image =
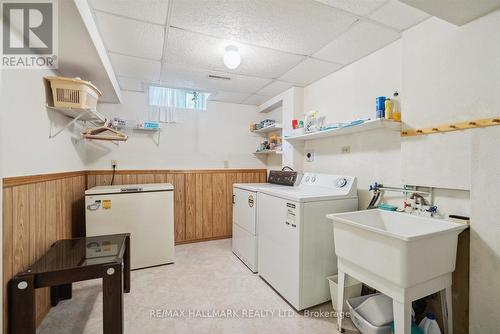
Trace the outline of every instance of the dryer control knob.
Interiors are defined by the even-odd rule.
[[[316,180],[316,176],[312,176],[311,181],[312,182],[314,183]]]
[[[309,182],[310,177],[308,176],[306,176],[305,181],[308,182]]]
[[[342,187],[346,186],[347,182],[347,179],[345,178],[339,178],[336,180],[336,184],[338,188],[342,188]]]

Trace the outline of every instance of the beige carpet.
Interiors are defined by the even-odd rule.
[[[330,302],[316,307],[311,311],[323,311],[322,315],[308,316],[296,312],[256,274],[252,274],[231,251],[231,239],[176,246],[176,264],[134,271],[131,276],[131,293],[124,295],[125,333],[172,333],[181,334],[228,333],[287,333],[317,333],[336,334],[335,319],[331,317],[332,308]],[[70,333],[102,333],[102,296],[100,279],[73,284],[73,300],[63,301],[51,310],[36,332],[45,334]]]

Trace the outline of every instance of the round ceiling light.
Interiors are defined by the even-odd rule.
[[[240,65],[241,61],[241,57],[236,46],[232,45],[226,47],[225,52],[223,59],[223,61],[226,67],[230,69],[235,69]]]

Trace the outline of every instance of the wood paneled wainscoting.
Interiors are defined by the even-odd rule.
[[[3,251],[4,333],[7,333],[7,283],[14,274],[25,269],[44,253],[52,243],[58,239],[83,236],[85,232],[85,218],[84,191],[96,185],[110,185],[112,175],[111,171],[79,171],[73,172],[3,178]],[[132,184],[168,182],[174,184],[175,202],[175,240],[177,244],[232,237],[232,184],[242,182],[266,182],[266,169],[222,169],[220,170],[140,170],[118,171],[115,176],[115,184]],[[37,324],[39,324],[50,308],[49,290],[45,288],[36,290],[36,304]]]
[[[7,284],[11,277],[20,271],[24,270],[44,253],[55,240],[83,235],[84,219],[84,194],[86,183],[85,171],[54,174],[7,178],[3,178],[3,310],[4,333],[7,333],[7,325],[8,321],[7,312]],[[50,308],[50,298],[48,288],[36,289],[36,314],[37,324],[39,324]]]
[[[224,238],[232,237],[232,187],[234,183],[257,183],[266,182],[266,169],[247,169],[235,170],[223,169],[221,170],[198,170],[184,171],[180,170],[164,171],[160,170],[154,171],[117,171],[115,177],[114,184],[170,183],[174,185],[175,231],[175,240],[176,244]],[[112,173],[108,171],[89,171],[87,175],[87,184],[89,188],[98,185],[110,185]]]

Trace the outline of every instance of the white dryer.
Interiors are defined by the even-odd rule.
[[[255,274],[258,270],[258,249],[257,245],[258,225],[256,212],[257,204],[257,193],[263,189],[285,189],[292,188],[301,177],[297,172],[285,171],[270,171],[268,183],[241,183],[233,185],[233,213],[232,236],[232,252]]]
[[[305,173],[299,186],[286,188],[260,188],[257,194],[258,248],[259,275],[296,309],[301,310],[330,300],[330,293],[326,277],[337,273],[337,263],[334,248],[333,231],[326,215],[330,213],[353,211],[358,209],[358,202],[356,182],[356,177],[311,173]]]
[[[258,272],[257,241],[257,231],[258,227],[257,220],[257,193],[260,189],[282,187],[289,187],[291,186],[278,185],[266,183],[242,183],[233,185],[233,212],[232,235],[232,252],[254,273]]]

